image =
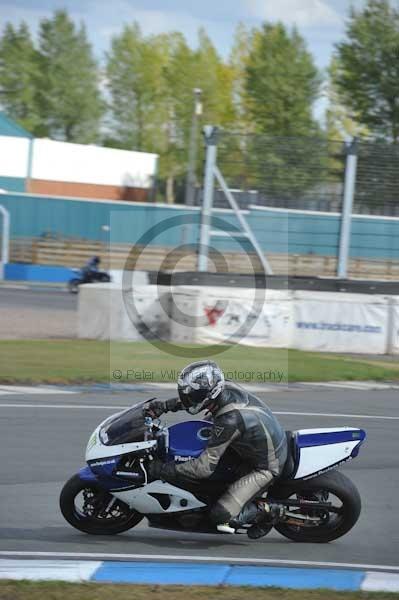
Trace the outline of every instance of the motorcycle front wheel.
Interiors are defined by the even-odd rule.
[[[74,475],[64,486],[60,495],[60,509],[67,522],[80,531],[94,535],[113,535],[121,533],[134,527],[143,519],[143,515],[133,510],[126,504],[98,486],[94,483],[80,480],[79,475]]]
[[[348,532],[357,523],[361,510],[361,500],[358,490],[348,477],[337,471],[331,471],[316,478],[301,482],[292,482],[291,487],[288,481],[283,494],[279,493],[279,498],[272,498],[276,501],[286,499],[296,500],[301,499],[330,503],[331,508],[322,509],[307,507],[302,507],[298,509],[290,509],[291,512],[310,517],[315,520],[306,521],[300,525],[295,523],[295,518],[291,522],[283,521],[275,525],[275,529],[284,536],[294,541],[300,542],[325,543],[338,539]]]

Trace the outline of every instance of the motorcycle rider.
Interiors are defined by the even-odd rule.
[[[213,428],[207,447],[199,457],[180,464],[173,462],[163,463],[157,460],[150,463],[149,474],[152,479],[163,479],[169,482],[209,478],[214,472],[226,449],[230,447],[238,454],[243,464],[248,465],[247,473],[234,482],[218,500],[210,511],[210,516],[215,525],[222,531],[230,531],[226,524],[233,522],[240,523],[243,517],[242,510],[249,501],[265,492],[275,477],[281,474],[287,458],[287,443],[285,433],[269,408],[258,398],[232,382],[225,381],[223,373],[215,362],[206,360],[192,363],[185,367],[178,378],[178,391],[179,397],[164,401],[153,400],[144,411],[154,418],[168,411],[175,412],[182,409],[193,415],[207,409],[213,417]],[[255,513],[248,522],[254,523],[248,531],[248,536],[255,539],[269,532],[271,515],[267,513],[268,506],[265,501],[261,507],[256,505]]]
[[[92,256],[87,262],[81,271],[84,282],[89,282],[91,281],[91,277],[93,273],[98,273],[101,260],[99,256]]]

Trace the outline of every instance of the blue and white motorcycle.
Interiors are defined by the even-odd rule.
[[[60,505],[63,516],[73,526],[83,532],[100,535],[121,533],[134,527],[146,516],[151,527],[189,532],[220,533],[209,520],[209,509],[226,489],[228,485],[239,477],[242,466],[234,451],[227,450],[211,479],[184,484],[184,488],[160,480],[148,481],[147,466],[154,457],[167,461],[182,462],[198,456],[206,446],[213,423],[203,420],[190,420],[166,427],[161,422],[144,416],[145,402],[109,417],[96,428],[89,440],[86,451],[87,466],[83,468],[64,485],[60,498]],[[353,428],[299,430],[286,433],[289,446],[289,455],[283,472],[265,494],[253,499],[251,505],[262,506],[272,515],[269,530],[273,528],[286,537],[299,542],[329,542],[346,534],[356,523],[360,515],[361,503],[359,493],[350,479],[336,470],[342,464],[356,457],[366,436],[364,430]],[[234,523],[232,531],[243,533],[252,524],[246,522],[245,515],[252,514],[248,504]]]

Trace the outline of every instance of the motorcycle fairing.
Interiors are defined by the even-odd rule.
[[[188,511],[205,507],[207,505],[199,500],[190,492],[163,481],[156,480],[143,487],[137,487],[126,490],[112,490],[113,495],[127,504],[133,509],[144,514],[163,514],[177,512]]]
[[[91,436],[87,445],[85,458],[87,462],[95,460],[104,460],[119,456],[142,451],[147,449],[154,448],[157,444],[156,440],[152,440],[120,444],[108,446],[102,443],[100,436],[100,430],[110,418],[108,418],[97,427]]]
[[[294,433],[295,445],[295,467],[293,479],[305,479],[317,476],[357,456],[360,447],[365,440],[366,434],[363,430],[354,428],[322,428],[320,429],[312,429],[300,430]]]
[[[210,421],[193,420],[187,421],[173,425],[168,428],[167,456],[172,460],[179,462],[183,462],[199,456],[206,447],[210,436],[213,425]]]

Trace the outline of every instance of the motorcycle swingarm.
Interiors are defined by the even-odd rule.
[[[304,507],[318,509],[327,509],[332,512],[334,511],[334,508],[330,502],[324,502],[301,499],[294,500],[274,499],[271,498],[267,500],[269,504],[273,504],[282,505],[289,507],[303,508]]]

